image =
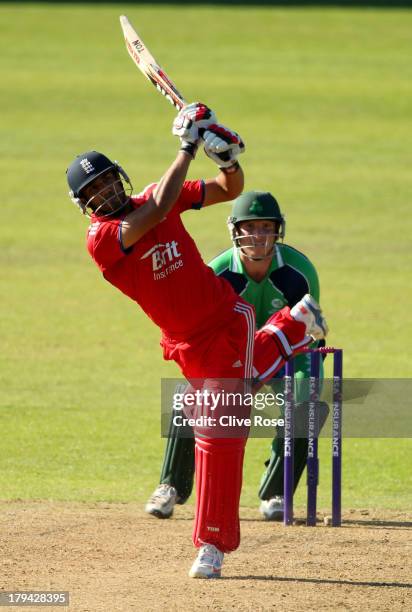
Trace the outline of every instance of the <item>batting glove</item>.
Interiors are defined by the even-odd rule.
[[[217,120],[214,112],[202,103],[193,103],[184,107],[178,114],[173,122],[172,133],[180,138],[183,150],[192,151],[196,152],[197,146],[202,133],[210,124],[214,124]]]
[[[206,155],[212,159],[221,168],[229,168],[237,163],[237,157],[245,151],[245,145],[241,138],[237,133],[222,125],[215,124],[208,127],[204,135],[204,148]]]

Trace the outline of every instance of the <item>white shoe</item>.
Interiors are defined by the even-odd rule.
[[[204,544],[199,550],[198,555],[189,572],[189,576],[193,578],[199,578],[203,579],[218,578],[221,576],[221,568],[223,563],[224,553],[222,552],[213,545],[209,544]]]
[[[262,500],[259,509],[264,518],[269,521],[282,521],[284,514],[284,500],[283,496],[275,496],[268,500]]]
[[[316,340],[324,339],[328,332],[328,327],[325,319],[322,315],[321,308],[311,295],[307,294],[290,310],[290,315],[296,320],[302,322],[306,325],[306,333],[311,336]]]
[[[165,519],[171,517],[173,513],[174,506],[177,500],[177,491],[173,486],[166,484],[160,484],[153,493],[146,505],[145,510],[147,513],[157,517]]]

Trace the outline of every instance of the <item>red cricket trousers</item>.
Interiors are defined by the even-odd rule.
[[[174,345],[164,345],[165,357],[176,361],[193,388],[205,390],[203,405],[197,407],[197,415],[216,417],[226,410],[224,406],[216,402],[220,392],[242,392],[245,379],[253,379],[261,384],[272,378],[290,356],[295,354],[313,340],[305,334],[305,325],[291,318],[289,306],[274,314],[259,331],[255,331],[254,308],[239,298],[234,307],[233,315],[229,323],[211,330],[193,343],[182,343]],[[193,536],[193,543],[198,547],[205,543],[213,544],[221,551],[227,553],[236,549],[240,543],[239,501],[241,492],[244,451],[247,438],[247,428],[243,429],[240,437],[224,437],[221,428],[199,425],[194,427],[196,444],[195,449],[196,481],[196,506]],[[215,406],[209,400],[210,396],[215,399]],[[245,416],[244,408],[240,413]]]

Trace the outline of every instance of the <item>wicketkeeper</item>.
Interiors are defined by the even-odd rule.
[[[320,292],[317,272],[310,260],[299,251],[283,242],[286,224],[277,201],[270,193],[253,191],[243,194],[234,200],[228,226],[233,245],[209,263],[216,275],[227,280],[236,292],[255,308],[257,328],[262,327],[270,316],[287,305],[292,308],[308,292],[318,301]],[[184,430],[180,427],[174,427],[172,421],[164,457],[159,484],[146,505],[146,512],[159,518],[168,518],[172,515],[175,504],[184,504],[192,493],[194,472],[194,439],[180,436]],[[283,520],[283,436],[277,435],[273,441],[270,459],[266,463],[267,468],[262,478],[259,492],[261,513],[266,520]],[[295,359],[295,379],[297,399],[296,412],[304,421],[307,411],[307,383],[310,373],[310,354],[300,354]],[[295,439],[294,452],[294,484],[296,489],[306,465],[307,449],[307,439],[300,437]],[[319,421],[322,426],[328,413],[328,405],[322,402],[319,408]],[[277,381],[285,375],[283,367],[274,377]],[[321,377],[323,377],[323,368],[321,364]]]
[[[152,183],[134,197],[126,172],[100,152],[91,151],[78,156],[68,168],[67,176],[72,198],[84,213],[90,213],[91,219],[87,241],[88,250],[106,280],[136,302],[161,330],[164,359],[176,361],[186,379],[201,381],[197,390],[218,392],[229,378],[241,389],[252,374],[264,383],[266,372],[273,376],[287,359],[326,334],[327,328],[319,307],[311,296],[306,296],[291,309],[286,306],[270,318],[267,325],[256,333],[253,307],[236,294],[229,282],[218,276],[204,263],[194,242],[181,221],[181,215],[186,211],[233,199],[243,190],[243,173],[236,158],[245,148],[238,134],[218,124],[212,111],[198,102],[181,109],[173,124],[173,133],[180,138],[180,148],[175,159],[158,182]],[[245,437],[221,438],[205,427],[195,428],[196,502],[193,541],[199,552],[189,574],[196,578],[210,578],[220,576],[224,553],[234,551],[240,543],[239,510]],[[217,176],[209,180],[187,181],[185,176],[201,142],[199,130],[210,131],[205,143],[206,154],[220,166]],[[208,417],[208,406],[203,404],[199,409]],[[224,406],[218,405],[216,415]]]

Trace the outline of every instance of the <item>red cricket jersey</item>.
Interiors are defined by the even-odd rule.
[[[87,246],[90,254],[102,272],[105,279],[139,304],[145,312],[163,332],[164,336],[178,342],[187,341],[193,336],[217,326],[230,319],[233,313],[233,306],[238,297],[228,282],[218,276],[204,263],[194,242],[181,221],[181,213],[191,208],[198,209],[202,206],[204,197],[204,181],[186,181],[176,203],[165,219],[147,233],[130,248],[124,250],[121,239],[121,226],[124,215],[114,219],[103,220],[93,217],[88,231]],[[157,184],[150,184],[141,193],[131,199],[136,208],[144,204]]]

